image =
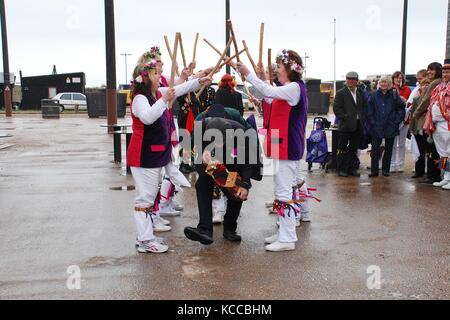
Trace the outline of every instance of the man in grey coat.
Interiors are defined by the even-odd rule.
[[[334,111],[339,123],[339,140],[338,145],[337,168],[338,175],[342,177],[360,177],[356,164],[357,152],[363,132],[363,126],[366,116],[367,102],[362,92],[357,87],[359,79],[359,75],[355,72],[349,72],[346,77],[346,86],[336,93],[334,104]]]

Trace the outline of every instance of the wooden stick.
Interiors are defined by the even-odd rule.
[[[173,56],[170,46],[169,41],[167,36],[164,36],[166,47],[168,51],[170,59],[173,60]],[[179,71],[177,66],[176,74],[177,72],[177,76],[180,76]]]
[[[263,51],[264,37],[264,33],[265,27],[264,23],[261,23],[260,34],[260,38],[259,55],[259,64],[262,64]]]
[[[240,62],[239,51],[239,49],[237,43],[237,39],[236,39],[233,27],[232,21],[230,20],[228,20],[227,23],[232,39],[233,37],[233,42],[236,54],[236,58],[237,62]]]
[[[202,39],[215,51],[220,55],[222,55],[222,52],[218,49],[210,42],[206,39]]]
[[[178,47],[180,39],[180,34],[178,33],[176,33],[174,46],[174,50],[172,58],[172,70],[169,85],[170,88],[173,88],[174,84],[176,71],[177,67],[177,57]]]
[[[192,62],[195,62],[196,60],[197,47],[199,38],[199,33],[196,33],[196,39],[195,37],[194,47],[193,58]]]
[[[242,41],[247,54],[248,58],[250,61],[252,65],[255,72],[256,73],[257,68],[255,63],[250,54],[249,50],[245,41],[244,39],[243,41]]]
[[[212,72],[207,76],[210,77],[211,77],[220,70],[219,68],[227,53],[231,45],[233,40],[232,37],[231,37],[228,42],[226,47],[219,60]],[[196,95],[197,99],[198,99],[206,88],[206,85],[203,85],[199,92]]]
[[[270,47],[268,50],[268,68],[269,72],[270,84],[273,85],[273,75],[272,58],[272,50]]]
[[[185,68],[187,67],[186,58],[184,50],[184,46],[183,45],[181,33],[179,33],[179,44],[181,51],[182,58],[183,62],[183,67]]]
[[[235,55],[227,59],[220,65],[219,69],[223,68],[223,67],[229,63],[238,56],[235,53]],[[239,54],[241,54],[245,52],[245,49],[244,49],[240,51]]]

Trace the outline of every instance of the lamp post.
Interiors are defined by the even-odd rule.
[[[336,54],[337,38],[337,30],[336,32],[337,21],[338,20],[334,19],[334,79],[333,83],[334,91],[334,98],[336,95],[336,91],[337,87],[336,82],[336,61],[337,52]]]
[[[450,0],[448,2],[448,11],[447,28],[447,37],[446,54],[446,58],[449,59],[450,59]]]
[[[307,64],[307,59],[311,58],[310,57],[310,55],[309,57],[305,51],[304,64],[304,70],[305,68],[304,72],[305,76],[305,80],[306,80]]]
[[[4,95],[5,113],[6,117],[12,117],[12,101],[11,88],[10,83],[11,83],[9,66],[8,43],[7,36],[6,15],[5,2],[4,0],[0,0],[0,12],[2,35],[3,60],[4,87],[3,92],[4,90]]]
[[[403,21],[403,26],[402,43],[402,47],[401,66],[401,71],[404,75],[405,74],[406,68],[406,56],[407,36],[407,29],[408,9],[408,0],[404,0],[404,4]]]
[[[230,30],[228,29],[228,25],[227,23],[230,19],[230,0],[226,0],[225,7],[226,5],[226,19],[225,23],[226,35],[226,44],[227,44],[230,38]],[[231,74],[231,67],[228,65],[226,65],[226,72],[227,74]],[[229,47],[227,54],[228,57],[232,56],[231,55],[231,50]]]
[[[114,0],[105,0],[104,4],[105,6],[105,24],[106,46],[106,68],[107,86],[106,93],[107,117],[108,125],[112,126],[117,124],[117,98],[116,63],[115,40],[114,4]],[[109,131],[111,134],[114,130],[109,126]]]
[[[124,85],[127,85],[128,83],[128,75],[127,58],[130,56],[132,56],[132,54],[124,53],[120,55],[125,57],[125,77],[126,81],[125,81]]]

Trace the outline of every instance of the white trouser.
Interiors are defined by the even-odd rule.
[[[294,184],[294,188],[301,184],[303,184],[301,190],[297,190],[296,192],[304,191],[307,195],[308,193],[308,189],[307,185],[306,180],[301,170],[302,159],[297,162],[296,180]],[[299,204],[300,210],[301,210],[301,214],[297,216],[297,220],[299,220],[303,217],[304,218],[309,218],[310,210],[309,206],[308,199],[305,199],[305,201]]]
[[[135,207],[145,209],[153,206],[156,198],[158,194],[161,174],[163,168],[148,169],[144,168],[131,167],[131,171],[135,182],[136,192],[136,196],[134,205]],[[144,212],[135,211],[134,215],[136,224],[138,241],[143,241],[154,240],[152,217]],[[183,175],[178,175],[178,169],[171,163],[164,168],[166,173],[174,183],[174,184],[185,187],[190,187],[190,184]]]
[[[179,187],[191,187],[189,182],[184,175],[180,172],[178,167],[172,162],[163,169],[163,176],[161,186],[161,206],[166,206],[171,199],[170,195],[171,191],[171,188],[173,188],[172,184]]]
[[[405,125],[400,128],[400,135],[395,138],[392,157],[391,164],[394,168],[401,168],[404,166],[406,149],[406,141],[409,128],[409,125]]]
[[[213,199],[212,203],[213,211],[214,214],[221,213],[225,214],[227,207],[227,199],[225,195],[221,193],[221,197],[218,199]]]
[[[445,181],[449,181],[450,183],[450,172],[449,171],[445,171],[444,174],[444,179]]]
[[[292,186],[295,185],[298,168],[298,161],[280,160],[274,160],[275,167],[274,184],[274,189],[275,199],[282,202],[288,202],[292,200]],[[284,243],[290,243],[297,242],[298,240],[296,232],[296,214],[294,210],[289,208],[284,211],[284,217],[279,216],[279,222],[280,224],[278,241]]]

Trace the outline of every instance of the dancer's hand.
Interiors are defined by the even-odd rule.
[[[203,154],[202,159],[204,164],[209,165],[212,161],[212,156],[210,151],[207,150],[203,152]]]
[[[199,78],[199,83],[202,85],[208,86],[211,85],[213,80],[212,77],[204,77],[200,79]]]
[[[238,198],[242,200],[242,201],[246,201],[248,197],[249,191],[247,189],[240,187],[236,194]]]
[[[180,77],[183,81],[186,81],[192,74],[192,69],[191,69],[188,67],[183,69],[181,74]]]
[[[242,76],[246,77],[250,74],[250,70],[241,62],[240,62],[236,64],[236,67],[238,71]]]
[[[176,99],[176,93],[174,88],[169,88],[163,96],[162,98],[165,103],[168,103]]]
[[[256,70],[256,75],[257,73],[258,78],[265,82],[267,80],[266,76],[266,72],[264,67],[262,63],[258,63]]]
[[[248,97],[250,102],[255,105],[258,106],[260,105],[260,101],[253,96],[254,95],[249,94],[249,96]]]

